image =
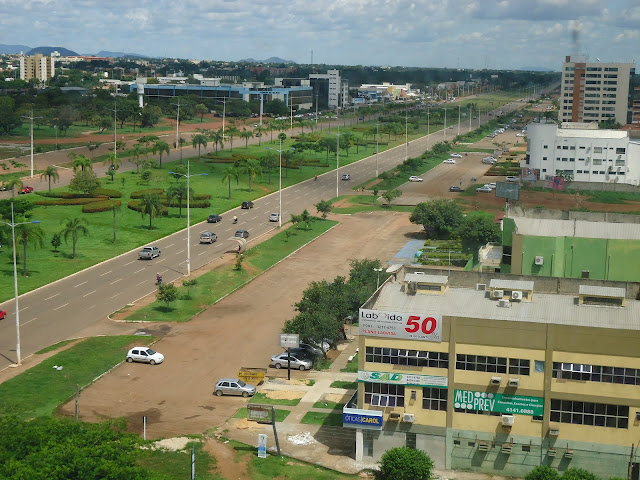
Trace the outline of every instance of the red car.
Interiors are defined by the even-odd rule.
[[[25,194],[32,193],[34,189],[32,188],[34,187],[26,186],[19,191],[20,194]]]
[[[0,310],[0,320],[3,320],[6,316],[6,311],[2,310]]]

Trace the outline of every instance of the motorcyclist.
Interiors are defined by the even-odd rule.
[[[233,222],[234,224],[237,223],[238,219],[237,216],[234,216],[233,218]]]
[[[314,175],[314,181],[317,181],[317,177],[318,179],[317,175]]]
[[[156,275],[156,282],[158,285],[162,283],[162,275],[158,272]]]

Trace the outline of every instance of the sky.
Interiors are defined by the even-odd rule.
[[[510,69],[541,67],[559,71],[566,55],[583,54],[591,61],[634,62],[640,51],[640,0],[268,0],[0,0],[0,43],[64,47],[81,54],[93,54],[102,50],[187,59],[236,61],[244,58],[265,59],[272,56],[303,63],[312,63],[351,65]]]

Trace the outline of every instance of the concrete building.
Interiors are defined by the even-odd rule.
[[[333,109],[339,109],[349,104],[348,83],[342,79],[339,70],[327,70],[327,74],[309,74],[310,85],[313,87],[314,95],[318,95],[319,99],[327,98],[327,103],[326,108]],[[322,108],[322,103],[319,104]]]
[[[631,75],[635,74],[635,65],[626,63],[587,62],[586,57],[582,56],[567,56],[562,66],[559,120],[563,122],[597,122],[612,119],[623,125],[630,123],[630,113],[629,90]]]
[[[55,73],[55,57],[53,54],[50,56],[45,56],[41,54],[37,54],[33,56],[20,55],[20,76],[21,80],[28,81],[34,78],[38,79],[42,84],[46,83],[49,79],[54,77]]]
[[[346,407],[343,416],[344,427],[356,428],[356,460],[377,461],[388,448],[404,446],[426,450],[438,468],[461,469],[521,477],[540,464],[562,470],[573,467],[585,468],[602,478],[626,477],[629,465],[638,479],[638,457],[630,455],[640,433],[640,301],[636,300],[640,287],[638,283],[600,282],[578,279],[540,278],[428,269],[405,265],[393,274],[360,309],[357,403]]]
[[[554,177],[564,172],[573,174],[573,182],[620,183],[640,186],[640,142],[630,139],[629,131],[598,129],[596,124],[563,124],[561,129],[556,124],[532,123],[527,126],[527,154],[522,166],[531,169],[538,180],[550,176]]]

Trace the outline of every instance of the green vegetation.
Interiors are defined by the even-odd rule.
[[[368,211],[401,211],[410,212],[414,208],[410,206],[394,205],[388,206],[377,201],[377,197],[372,195],[353,195],[351,196],[342,196],[331,200],[332,204],[336,203],[340,200],[344,200],[352,205],[348,206],[342,207],[332,207],[332,212],[339,214],[353,214]]]
[[[127,350],[134,344],[148,345],[154,341],[154,337],[126,336],[90,338],[79,342],[78,344],[47,359],[18,376],[8,380],[0,384],[0,413],[15,415],[22,419],[50,415],[63,403],[73,397],[77,386],[83,387],[89,384],[96,378],[124,360]],[[59,371],[53,366],[62,367]]]
[[[357,389],[358,383],[357,381],[335,381],[330,384],[331,389],[332,388],[354,389]]]
[[[306,413],[302,419],[300,423],[305,424],[341,427],[343,419],[342,413],[335,413],[315,412],[311,411]]]
[[[386,451],[381,458],[380,463],[380,474],[382,480],[430,480],[433,468],[433,463],[429,456],[422,450],[406,447],[396,447]]]
[[[264,393],[256,393],[251,399],[249,403],[266,404],[273,405],[296,406],[300,402],[301,398],[295,399],[280,399],[267,397],[269,396]]]
[[[342,410],[345,404],[343,403],[339,403],[331,401],[321,400],[319,401],[318,401],[313,404],[313,408],[318,408],[334,410]]]
[[[219,480],[220,476],[215,473],[215,459],[204,451],[202,442],[195,439],[187,444],[185,449],[176,451],[161,449],[153,449],[149,448],[140,450],[137,459],[137,464],[149,472],[151,472],[150,480],[173,480],[181,478],[190,478],[191,468],[191,448],[195,448],[195,456],[196,478],[200,480]]]
[[[421,263],[427,265],[446,265],[465,266],[471,257],[470,253],[464,253],[462,243],[459,239],[454,240],[427,240],[419,258]]]
[[[275,410],[276,422],[281,422],[290,414],[290,410],[276,409]],[[247,408],[242,406],[233,416],[233,418],[247,418]]]
[[[344,367],[346,368],[341,369],[341,372],[356,373],[358,372],[358,356],[357,352],[354,356],[353,360]]]

